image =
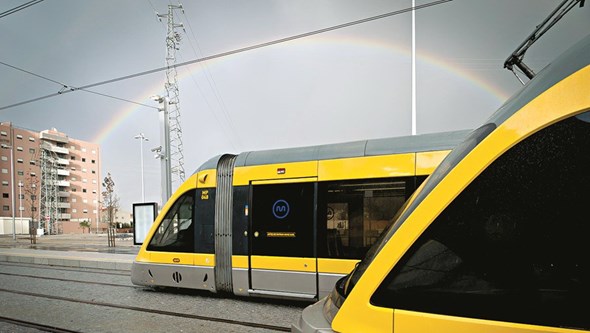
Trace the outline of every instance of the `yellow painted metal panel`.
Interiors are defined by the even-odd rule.
[[[318,258],[318,273],[328,273],[347,274],[351,272],[354,268],[356,264],[360,260],[346,259],[336,259]]]
[[[183,265],[193,265],[194,262],[193,253],[187,253],[165,252],[151,252],[150,250],[151,262],[154,263],[172,264]]]
[[[350,158],[319,161],[318,172],[319,181],[323,181],[347,179],[380,178],[383,177],[390,177],[413,176],[415,171],[415,153],[407,153],[405,154]]]
[[[416,154],[416,175],[430,175],[434,170],[442,161],[448,154],[450,150],[444,151],[438,151],[424,152],[420,152]]]
[[[298,162],[275,164],[262,165],[242,167],[237,167],[234,169],[233,184],[234,186],[247,185],[253,180],[260,180],[283,179],[293,178],[316,177],[317,175],[317,161],[307,161],[305,162]]]
[[[558,328],[544,327],[532,325],[476,319],[448,316],[423,313],[400,310],[394,310],[394,332],[429,332],[436,328],[436,332],[461,333],[483,332],[490,333],[523,333],[558,332],[562,333],[571,332],[582,332],[579,330]]]
[[[248,267],[248,256],[239,255],[236,255],[232,256],[232,268],[242,268],[247,269]]]
[[[194,265],[199,266],[205,266],[214,267],[215,265],[215,255],[213,254],[195,253],[193,261]]]
[[[299,257],[295,258],[291,257],[258,256],[251,256],[251,269],[258,269],[281,270],[293,271],[314,272],[316,271],[316,262],[315,258],[311,258]]]
[[[197,188],[211,188],[216,186],[216,169],[207,169],[209,170],[205,170],[198,172],[197,177]]]
[[[372,306],[369,301],[372,295],[396,263],[412,244],[449,203],[478,175],[499,156],[517,143],[539,130],[567,117],[590,109],[590,95],[587,90],[590,85],[590,65],[558,83],[530,102],[504,122],[461,161],[420,204],[377,255],[349,295],[332,322],[333,329],[339,332],[393,332],[393,310]],[[504,323],[487,321],[486,326],[479,325],[477,329],[470,329],[469,331],[503,332]],[[531,328],[529,332],[546,331]],[[412,330],[408,327],[408,331],[423,331],[419,329]],[[554,332],[565,332],[555,328]]]

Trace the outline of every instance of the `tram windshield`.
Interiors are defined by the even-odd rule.
[[[340,292],[343,297],[347,296],[364,273],[375,257],[408,217],[424,199],[448,173],[451,170],[478,144],[490,133],[497,127],[493,122],[480,127],[469,134],[463,143],[459,145],[449,154],[426,180],[424,184],[414,193],[406,203],[393,218],[394,223],[385,231],[381,235],[369,250],[364,258],[346,278],[346,283],[342,284],[343,288]]]

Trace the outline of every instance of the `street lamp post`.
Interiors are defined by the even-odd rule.
[[[10,165],[11,174],[10,172],[11,182],[11,187],[12,207],[12,228],[13,240],[16,240],[15,223],[15,209],[16,203],[14,195],[14,157],[13,146],[4,144],[3,145],[2,143],[1,148],[6,149],[10,149],[10,154],[11,158]]]
[[[171,194],[171,168],[170,145],[170,133],[168,109],[169,99],[168,97],[152,96],[152,99],[158,102],[163,106],[159,108],[160,116],[161,140],[161,147],[152,150],[158,152],[161,163],[161,175],[162,197],[162,204],[164,206]]]
[[[20,219],[21,231],[21,235],[23,232],[22,228],[23,229],[22,225],[23,225],[22,215],[23,211],[22,200],[22,188],[24,184],[23,184],[20,180],[18,184],[19,190],[19,205]]]
[[[145,198],[144,177],[144,171],[143,150],[143,142],[145,141],[149,141],[149,139],[145,137],[144,133],[140,133],[137,135],[133,137],[136,139],[140,139],[140,148],[141,168],[141,177],[142,197],[142,202],[145,202]]]

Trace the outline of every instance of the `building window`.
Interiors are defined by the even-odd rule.
[[[19,159],[21,158],[17,159],[17,163],[21,163],[22,164],[23,163],[23,159]]]
[[[76,203],[77,201],[77,199],[76,198],[72,198],[71,201],[72,203]]]
[[[77,209],[72,209],[72,213],[77,213]]]
[[[4,168],[2,168],[1,173],[6,174],[8,173],[8,169]]]
[[[10,207],[8,205],[4,205],[3,207],[3,211],[9,211],[10,209]]]
[[[2,185],[4,186],[8,186],[8,181],[2,181]]]
[[[22,136],[22,135],[16,135],[17,139],[21,139],[21,141],[23,137]]]
[[[31,195],[31,200],[36,200],[37,198],[37,196],[35,195]]]
[[[37,207],[31,207],[31,211],[37,211]]]
[[[35,161],[31,160],[30,163],[31,165],[35,165]]]
[[[89,210],[85,209],[84,208],[83,213],[88,213],[88,211]]]
[[[76,188],[71,188],[71,192],[76,192],[77,191]]]
[[[95,194],[98,192],[96,190],[92,190],[92,193]]]
[[[92,161],[91,159],[91,163],[94,164],[97,162],[93,159]]]
[[[75,160],[75,156],[70,156],[71,161],[72,160]]]
[[[96,150],[92,150],[92,154],[96,154]]]
[[[75,150],[75,146],[71,145],[70,148],[70,150]]]
[[[87,179],[82,179],[83,184],[84,183],[87,183]]]
[[[96,179],[93,179],[92,182],[94,184],[98,183],[97,182]]]
[[[86,152],[86,148],[81,148],[82,153],[83,152]]]
[[[35,177],[36,175],[36,173],[34,172],[30,172],[30,176]]]
[[[7,161],[8,160],[7,156],[2,156],[1,159],[3,161]]]
[[[23,147],[19,146],[17,146],[17,151],[23,151]]]
[[[25,198],[24,194],[20,194],[19,197],[19,199],[25,199]]]
[[[24,176],[24,171],[17,171],[18,176]]]
[[[2,194],[3,198],[9,198],[9,194],[8,193],[4,193]]]
[[[82,189],[82,192],[85,193],[88,191],[86,189]]]
[[[82,162],[86,162],[86,158],[82,158]]]
[[[35,152],[35,148],[29,148],[29,153],[34,154],[35,154],[36,150]]]
[[[87,172],[87,169],[86,168],[82,168],[82,172],[85,173]]]
[[[31,137],[28,138],[30,142],[35,142],[35,138]]]
[[[0,135],[3,136],[7,136],[7,132],[3,131],[0,131]]]

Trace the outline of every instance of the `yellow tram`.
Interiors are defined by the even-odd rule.
[[[338,281],[330,295],[305,309],[299,321],[293,325],[292,332],[485,332],[489,333],[578,332],[590,330],[590,316],[586,307],[590,294],[590,259],[588,250],[590,187],[590,35],[549,64],[511,98],[480,127],[471,132],[445,159],[398,212],[392,223],[351,274]]]
[[[328,294],[337,280],[349,273],[386,228],[397,210],[457,143],[462,141],[469,130],[413,136],[367,140],[318,146],[250,152],[233,155],[227,154],[215,157],[205,163],[177,189],[154,222],[132,266],[131,280],[136,285],[187,288],[232,293],[237,295],[309,300],[316,300]]]

